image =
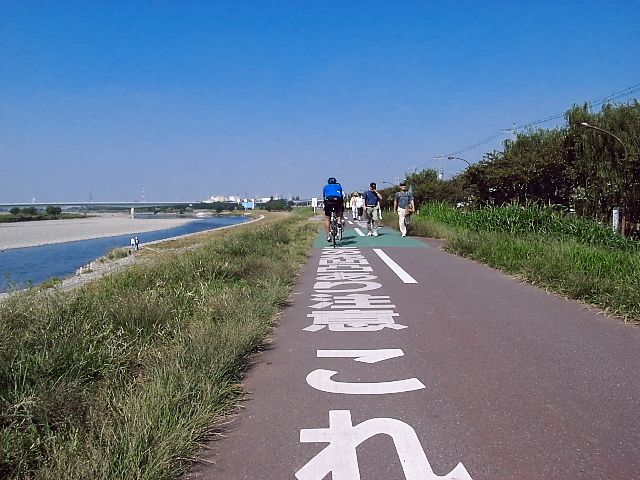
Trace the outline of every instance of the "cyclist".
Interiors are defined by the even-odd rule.
[[[344,223],[343,213],[344,207],[344,193],[341,186],[337,181],[335,177],[330,177],[327,182],[328,184],[324,187],[323,192],[325,219],[325,228],[327,235],[327,241],[331,241],[330,226],[331,211],[335,211],[339,221],[339,226],[342,227]]]

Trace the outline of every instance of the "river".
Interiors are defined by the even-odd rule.
[[[65,278],[75,274],[79,268],[94,260],[103,256],[113,249],[119,247],[128,247],[132,236],[137,236],[141,244],[174,237],[233,225],[250,220],[248,217],[232,216],[230,217],[209,217],[198,219],[178,227],[150,232],[38,246],[5,250],[0,252],[0,272],[2,276],[0,280],[0,292],[5,292],[12,288],[24,288],[30,285],[38,285],[52,278]],[[149,215],[149,221],[153,221],[153,216]],[[145,218],[141,214],[135,218]]]

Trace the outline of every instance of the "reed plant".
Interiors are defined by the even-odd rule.
[[[129,248],[117,247],[112,249],[103,257],[97,260],[101,262],[106,262],[121,259],[126,257],[131,254],[131,250]]]
[[[246,357],[264,343],[275,317],[287,302],[291,287],[319,228],[304,217],[290,213],[286,218],[252,226],[242,226],[206,240],[198,235],[198,247],[165,253],[134,264],[125,270],[71,292],[42,295],[33,291],[15,295],[0,303],[0,479],[171,479],[184,471],[198,446],[208,435],[213,424],[233,406],[242,390],[240,382]]]
[[[435,238],[446,238],[445,250],[480,262],[561,295],[599,307],[626,320],[640,321],[640,242],[622,236],[609,227],[588,219],[567,215],[552,209],[533,206],[523,207],[515,205],[467,211],[442,203],[422,205],[418,214],[412,216],[410,234]],[[385,223],[397,229],[397,217],[386,215]]]

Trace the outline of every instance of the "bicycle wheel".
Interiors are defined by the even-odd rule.
[[[335,212],[332,211],[331,215],[330,226],[331,244],[332,242],[334,249],[336,245],[336,238],[338,233],[337,230],[337,220]]]

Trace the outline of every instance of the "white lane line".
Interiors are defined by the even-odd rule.
[[[374,249],[373,250],[389,267],[404,283],[419,283],[412,277],[393,260],[384,252],[380,249]]]
[[[365,234],[358,228],[354,228],[354,229],[358,234],[360,236],[365,236]]]

